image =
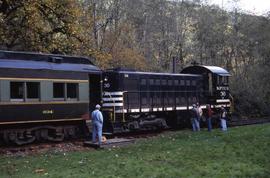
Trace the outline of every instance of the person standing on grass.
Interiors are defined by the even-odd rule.
[[[191,122],[193,131],[200,131],[199,116],[198,109],[196,108],[196,104],[194,104],[192,105],[191,114]]]
[[[210,132],[212,129],[212,120],[211,122],[212,118],[213,112],[209,104],[207,104],[206,107],[206,115],[205,113],[207,123],[208,131]]]
[[[95,108],[97,108],[92,112],[91,116],[92,120],[92,142],[95,143],[96,143],[96,139],[98,135],[98,144],[101,145],[102,141],[102,132],[103,120],[103,116],[100,110],[101,107],[98,103]]]
[[[227,113],[226,109],[222,106],[221,107],[221,111],[220,115],[221,127],[222,131],[227,131],[227,122],[226,124],[227,117]]]
[[[203,111],[199,103],[197,101],[197,108],[199,115],[199,119],[198,117],[199,123],[202,119],[203,113]]]

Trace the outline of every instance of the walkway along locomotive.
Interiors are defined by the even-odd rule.
[[[209,66],[193,66],[185,68],[181,74],[141,72],[119,69],[108,70],[103,72],[97,67],[92,64],[88,58],[80,57],[22,52],[0,51],[0,142],[13,143],[20,145],[42,140],[61,141],[66,138],[75,137],[79,134],[85,134],[85,119],[88,118],[89,111],[93,110],[94,106],[98,103],[102,104],[104,119],[104,131],[112,133],[146,129],[173,127],[188,122],[189,115],[188,111],[193,103],[198,102],[205,108],[205,105],[209,103],[214,108],[218,108],[222,105],[228,107],[230,106],[228,81],[229,73],[225,70],[219,67]]]

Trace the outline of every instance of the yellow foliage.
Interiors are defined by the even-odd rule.
[[[95,64],[101,68],[101,69],[105,69],[108,68],[109,65],[111,60],[112,60],[112,58],[111,54],[102,52],[100,51],[94,51],[93,50],[92,55],[95,59]]]
[[[117,49],[116,48],[113,52],[113,58],[110,62],[110,67],[123,67],[135,69],[142,70],[147,70],[146,60],[145,59],[137,50],[129,48],[123,48],[119,50]]]
[[[107,20],[107,16],[96,16],[94,22],[91,5],[85,7],[83,1],[71,0],[65,0],[61,1],[53,0],[24,0],[18,1],[14,0],[10,0],[10,8],[16,7],[12,13],[0,14],[0,45],[5,45],[12,50],[13,48],[21,50],[42,52],[49,53],[59,53],[73,55],[79,55],[90,56],[95,58],[93,62],[102,69],[117,67],[125,67],[144,70],[147,69],[146,61],[144,57],[141,53],[136,43],[134,27],[130,23],[123,21],[119,21],[117,27],[112,25],[109,28],[99,29],[98,35],[98,39],[94,36],[93,25],[101,25]],[[9,24],[20,24],[16,26]]]

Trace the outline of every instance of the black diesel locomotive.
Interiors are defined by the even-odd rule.
[[[183,124],[189,117],[188,111],[193,103],[199,102],[204,109],[208,103],[215,109],[222,106],[230,107],[228,81],[229,73],[225,70],[219,67],[209,66],[193,66],[185,68],[181,74],[141,72],[119,69],[108,70],[103,72],[91,63],[89,58],[80,57],[20,52],[0,51],[0,142],[13,143],[20,145],[42,140],[61,141],[65,138],[73,137],[84,132],[85,119],[88,118],[89,111],[93,110],[94,106],[98,103],[102,104],[104,119],[104,131],[112,133],[136,130],[172,127]]]
[[[196,104],[198,101],[201,105],[202,109],[206,109],[206,104],[210,104],[214,110],[223,106],[230,107],[229,93],[228,78],[230,75],[227,71],[222,68],[213,66],[192,66],[184,69],[181,74],[163,73],[155,73],[131,71],[123,70],[119,69],[109,70],[103,73],[103,110],[106,117],[110,121],[106,128],[110,128],[109,132],[120,132],[134,130],[156,128],[176,127],[182,125],[186,122],[190,123],[188,110],[192,108],[192,104]]]

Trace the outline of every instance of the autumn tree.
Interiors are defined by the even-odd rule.
[[[268,84],[270,67],[269,61],[270,53],[270,13],[260,16],[244,13],[237,4],[238,0],[231,0],[233,11],[226,11],[217,6],[208,5],[206,0],[176,0],[172,1],[160,0],[47,0],[40,1],[35,0],[0,0],[0,48],[7,50],[17,50],[92,56],[94,63],[103,69],[117,67],[124,67],[151,71],[170,72],[172,59],[176,58],[178,70],[194,61],[198,62],[203,65],[217,65],[228,69],[232,75],[231,80],[231,90],[237,103],[238,111],[250,112],[253,108],[257,108],[255,113],[270,114],[266,108],[270,103],[270,92]]]
[[[0,11],[2,19],[1,24],[1,46],[6,49],[13,50],[19,50],[38,51],[56,53],[73,53],[80,49],[80,43],[84,40],[81,37],[82,32],[79,24],[81,15],[80,4],[75,0],[58,1],[50,0],[43,1],[33,0],[21,0],[23,1],[10,0],[12,1],[2,0],[0,6]]]

